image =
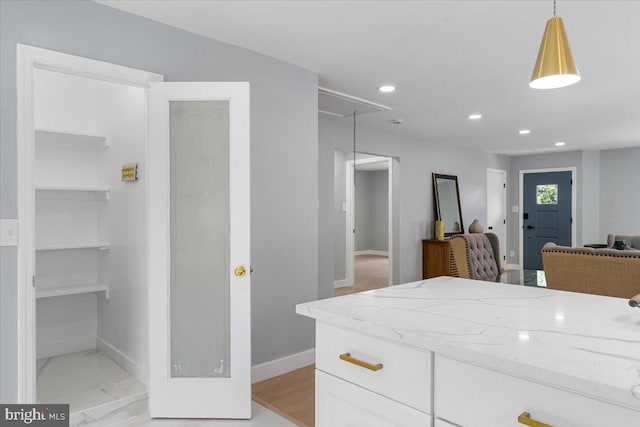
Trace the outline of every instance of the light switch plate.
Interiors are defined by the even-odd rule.
[[[17,246],[18,238],[18,223],[17,219],[0,219],[0,246]]]

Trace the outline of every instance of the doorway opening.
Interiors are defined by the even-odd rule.
[[[106,422],[145,413],[147,409],[147,272],[148,188],[145,172],[147,156],[147,87],[150,82],[162,81],[162,76],[56,52],[18,45],[18,191],[20,228],[18,262],[18,395],[20,402],[70,403],[70,423],[82,423],[107,413]],[[134,179],[137,171],[141,180],[122,181],[124,165],[130,165]]]
[[[541,248],[548,242],[566,246],[576,246],[576,222],[573,217],[577,207],[576,175],[576,167],[527,170],[520,170],[520,197],[519,204],[520,212],[519,225],[520,233],[519,257],[523,270],[543,270],[541,255]]]
[[[341,161],[343,174],[344,178],[344,198],[336,197],[336,209],[339,219],[336,225],[336,236],[340,236],[337,240],[336,249],[344,248],[344,255],[342,259],[343,271],[339,271],[341,250],[336,251],[336,274],[343,279],[336,282],[335,296],[389,286],[393,284],[397,274],[397,248],[394,252],[394,236],[397,237],[396,223],[397,219],[397,202],[394,198],[394,186],[398,183],[393,178],[398,166],[397,160],[388,157],[365,153],[356,153],[354,175],[354,159],[345,160],[346,154],[341,160],[336,153],[336,162]]]

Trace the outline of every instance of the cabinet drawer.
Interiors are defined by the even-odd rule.
[[[316,369],[316,427],[432,427],[432,416],[411,408],[323,372]]]
[[[506,426],[523,427],[517,420],[518,416],[527,411],[532,419],[556,427],[629,427],[640,418],[640,412],[620,407],[572,393],[442,357],[435,356],[435,415],[465,427]]]
[[[419,351],[318,322],[316,323],[316,367],[321,370],[419,410],[428,413],[432,412],[432,381],[431,377],[432,353]],[[374,371],[347,361],[340,359],[340,355],[348,354],[352,357],[374,365],[382,363],[382,368]]]

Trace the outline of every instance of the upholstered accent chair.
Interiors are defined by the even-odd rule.
[[[616,240],[624,240],[628,248],[640,250],[640,235],[621,235],[609,234],[607,238],[607,247],[612,248]]]
[[[630,298],[640,292],[640,250],[629,250],[581,248],[558,246],[553,243],[546,243],[542,249],[542,257],[547,285],[548,288],[569,291],[625,298]]]
[[[497,235],[493,233],[461,234],[452,236],[450,240],[452,253],[459,273],[459,277],[490,281],[499,281],[502,270],[500,259],[499,240]]]

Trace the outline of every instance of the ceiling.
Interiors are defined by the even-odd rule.
[[[582,76],[582,81],[566,88],[547,90],[530,89],[528,85],[546,21],[552,16],[552,0],[471,1],[145,1],[127,0],[101,3],[221,41],[253,50],[317,72],[320,86],[389,106],[393,110],[362,115],[360,122],[417,137],[428,142],[465,146],[503,154],[640,146],[640,1],[557,1],[557,15],[563,18],[575,60]],[[392,94],[380,94],[376,89],[383,84],[394,84],[398,89]],[[473,121],[466,119],[470,113],[482,113],[482,120]],[[530,135],[518,135],[518,129],[531,129]],[[553,147],[556,141],[567,142],[563,148]],[[403,119],[403,125],[394,125],[392,119]]]

